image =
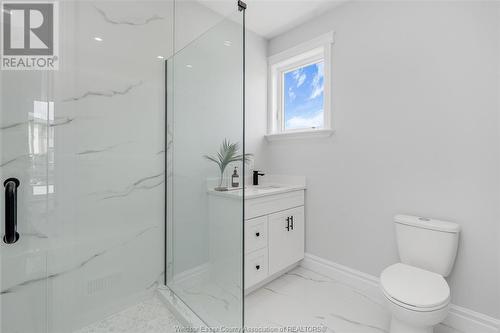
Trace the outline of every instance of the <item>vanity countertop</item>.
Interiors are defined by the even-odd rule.
[[[306,188],[305,185],[293,184],[295,185],[287,184],[262,184],[264,185],[252,186],[247,186],[244,191],[245,199],[250,199],[284,193],[300,190],[304,190]],[[240,188],[230,189],[227,191],[216,191],[213,189],[208,190],[209,194],[218,196],[237,199],[243,197],[243,190],[240,186]]]
[[[285,193],[306,189],[306,181],[305,177],[301,176],[275,175],[265,175],[261,184],[256,186],[245,186],[244,194],[245,200]],[[209,195],[210,195],[235,199],[241,199],[243,196],[243,187],[235,188],[230,188],[226,191],[214,191],[215,184],[213,181],[207,183],[207,190]],[[251,183],[251,179],[246,179],[247,183]]]

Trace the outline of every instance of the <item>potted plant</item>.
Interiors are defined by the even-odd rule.
[[[204,158],[215,163],[218,167],[220,172],[220,177],[219,186],[214,189],[217,191],[227,191],[227,187],[223,186],[224,173],[228,165],[234,162],[239,162],[243,160],[248,163],[249,157],[253,154],[247,154],[246,153],[244,157],[243,154],[239,154],[239,143],[232,143],[225,138],[221,145],[219,152],[214,156],[204,155]]]

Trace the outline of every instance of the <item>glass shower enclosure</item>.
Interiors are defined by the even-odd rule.
[[[225,2],[232,10],[223,15],[207,8],[199,1],[45,1],[50,5],[52,32],[57,46],[53,50],[59,68],[47,69],[20,68],[0,70],[0,253],[0,333],[71,333],[157,294],[159,288],[171,291],[209,326],[243,326],[243,283],[244,87],[244,12],[233,0]],[[26,27],[17,19],[47,15],[46,8],[29,8],[29,2],[13,1],[14,7],[2,7],[1,22],[3,30],[10,29],[9,41],[29,35],[20,32]],[[235,171],[240,177],[235,187],[232,175]],[[191,33],[197,24],[199,33]]]

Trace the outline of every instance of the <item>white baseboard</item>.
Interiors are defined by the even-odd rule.
[[[475,311],[452,304],[450,309],[450,313],[448,317],[444,322],[444,324],[450,327],[458,329],[463,332],[492,333],[496,333],[500,332],[500,320],[496,319]]]
[[[350,268],[324,259],[311,254],[306,254],[301,266],[336,280],[350,285],[359,290],[369,293],[370,296],[384,302],[384,297],[378,286],[379,284],[379,279],[373,276]],[[459,332],[468,333],[500,333],[500,320],[456,305],[451,305],[449,315],[442,324],[441,327],[436,329],[436,333],[441,332],[445,332],[447,327]]]

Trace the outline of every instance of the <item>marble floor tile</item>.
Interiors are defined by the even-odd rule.
[[[302,267],[298,267],[250,294],[245,297],[245,323],[247,327],[263,327],[278,328],[286,326],[306,326],[332,333],[389,333],[390,315],[381,301],[354,287]],[[434,333],[465,333],[445,325],[439,325],[435,328]]]
[[[319,328],[326,332],[345,333],[353,332],[360,333],[373,333],[388,332],[390,318],[382,304],[350,286],[331,279],[304,268],[298,267],[247,296],[245,305],[246,315],[246,327],[260,327],[307,326]]]

